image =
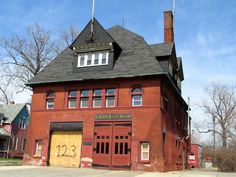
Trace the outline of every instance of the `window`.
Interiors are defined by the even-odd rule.
[[[142,106],[142,89],[140,88],[134,88],[132,91],[132,106]]]
[[[89,98],[89,90],[81,90],[81,94],[80,98],[81,96],[80,101],[81,99],[80,107],[83,108],[88,108],[89,106],[89,102],[88,104]]]
[[[78,63],[77,67],[81,67],[94,66],[104,65],[108,65],[109,52],[99,52],[101,53],[97,53],[83,54],[78,56]]]
[[[13,142],[12,146],[12,150],[15,150],[16,151],[18,147],[18,137],[13,137],[12,142]]]
[[[107,53],[102,53],[102,64],[107,64]]]
[[[169,62],[169,71],[171,75],[172,77],[173,75],[173,69],[172,64],[173,63]]]
[[[97,89],[93,91],[93,107],[102,107],[102,90],[101,89]]]
[[[87,66],[90,66],[92,63],[92,54],[88,54],[87,57]]]
[[[141,143],[141,160],[149,160],[149,155],[150,147],[149,143]]]
[[[43,144],[42,140],[37,140],[36,143],[35,155],[37,156],[41,156],[42,154],[42,148]]]
[[[99,53],[97,53],[95,54],[94,65],[98,65],[99,63]]]
[[[3,115],[0,115],[0,125],[4,124],[3,123]]]
[[[24,137],[22,140],[22,145],[21,150],[24,151],[25,150],[26,140]]]
[[[112,88],[111,89],[107,89],[106,92],[106,107],[115,107],[115,99],[116,89]]]
[[[19,128],[21,129],[25,129],[26,127],[26,118],[24,117],[22,117],[19,122]]]
[[[80,60],[79,58],[80,62],[80,66],[84,66],[85,62],[85,56],[80,56]]]
[[[46,109],[54,109],[54,101],[55,93],[53,92],[51,92],[47,94],[46,101]]]
[[[68,108],[76,108],[77,95],[77,91],[69,91],[68,96]]]

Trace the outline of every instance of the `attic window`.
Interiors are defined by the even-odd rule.
[[[109,52],[98,52],[100,53],[86,54],[82,54],[78,56],[78,62],[77,67],[86,67],[93,66],[108,65],[108,60]]]

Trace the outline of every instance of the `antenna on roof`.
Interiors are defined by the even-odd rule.
[[[92,13],[91,26],[91,42],[94,38],[94,18],[95,4],[95,0],[92,0]]]
[[[177,1],[173,0],[173,6],[172,13],[173,11],[173,16],[175,16],[176,6],[176,2]]]
[[[125,25],[125,18],[123,16],[122,21],[122,27],[126,26]]]

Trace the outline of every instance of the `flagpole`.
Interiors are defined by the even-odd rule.
[[[94,27],[94,14],[95,4],[95,0],[92,0],[92,13],[91,26],[91,39],[93,39]]]

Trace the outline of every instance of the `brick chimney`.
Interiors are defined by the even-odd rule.
[[[174,26],[173,15],[172,11],[168,10],[170,11],[165,11],[164,14],[164,43],[167,43],[174,42]]]

